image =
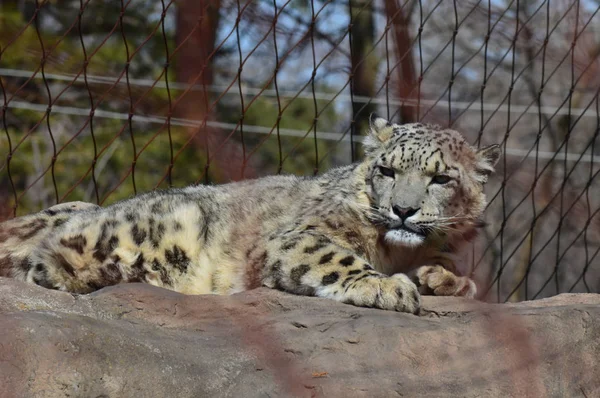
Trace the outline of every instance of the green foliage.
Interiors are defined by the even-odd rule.
[[[278,172],[305,175],[314,173],[317,161],[332,147],[332,143],[318,139],[315,147],[313,124],[315,120],[314,103],[312,99],[300,98],[291,100],[286,98],[281,99],[282,114],[279,123],[280,131],[280,140],[277,139],[277,130],[276,126],[279,113],[277,99],[272,97],[259,97],[248,108],[244,114],[244,123],[253,126],[262,126],[271,131],[269,135],[263,134],[246,134],[245,141],[249,148],[248,152],[255,151],[255,157],[262,169],[266,168],[269,173]],[[339,118],[333,106],[327,101],[319,100],[317,104],[318,113],[317,132],[325,130],[331,130]],[[303,136],[290,136],[286,129],[299,131],[305,133]],[[320,172],[329,167],[329,161],[325,160],[319,167]],[[225,115],[240,115],[240,110],[236,112],[221,112]],[[318,91],[327,91],[327,87],[322,87]],[[234,124],[238,120],[231,120]]]
[[[4,121],[0,120],[0,188],[4,207],[15,206],[10,180],[14,185],[18,202],[18,214],[25,214],[62,201],[80,200],[108,204],[156,188],[179,187],[198,182],[226,182],[233,176],[221,169],[229,164],[247,164],[249,177],[276,173],[313,174],[319,162],[319,173],[329,168],[329,159],[321,161],[334,143],[314,139],[315,108],[312,99],[281,99],[282,113],[279,122],[281,137],[277,140],[278,104],[275,97],[261,96],[244,111],[245,132],[243,142],[239,130],[232,139],[238,159],[229,159],[226,151],[216,152],[210,146],[210,168],[202,131],[191,141],[192,129],[171,126],[170,133],[162,124],[136,121],[137,115],[167,115],[169,93],[163,88],[132,84],[130,92],[124,78],[105,95],[110,85],[90,80],[89,86],[97,109],[128,115],[131,97],[136,104],[131,132],[126,119],[103,117],[97,113],[93,120],[93,137],[86,114],[90,107],[89,93],[82,81],[75,82],[58,99],[49,115],[50,135],[45,117],[48,96],[45,83],[39,73],[25,85],[26,77],[0,76],[7,97],[11,98]],[[34,14],[35,3],[7,1],[0,4],[0,68],[27,72],[37,70],[44,59],[45,75],[73,76],[82,71],[85,59],[81,39],[86,47],[88,76],[116,77],[125,70],[129,56],[128,72],[131,79],[158,79],[162,82],[166,59],[165,38],[160,27],[161,1],[131,0],[121,20],[121,2],[87,1],[79,28],[79,1],[41,3],[36,22],[29,23]],[[232,96],[220,101],[211,120],[236,124],[241,113],[239,98]],[[340,118],[328,100],[317,102],[318,119],[316,125],[318,131],[332,131]],[[50,77],[47,81],[54,99],[71,82]],[[165,23],[167,45],[171,54],[176,49],[175,26],[171,23]],[[294,0],[291,5],[299,12],[311,12],[307,0]],[[168,76],[169,83],[177,81],[173,65],[177,58],[171,55]],[[84,112],[84,116],[64,114],[57,106]],[[29,103],[42,106],[41,110],[21,109],[18,103]],[[221,142],[231,130],[220,130],[215,140]],[[183,91],[172,88],[170,93],[173,103]],[[305,136],[290,136],[286,129],[305,132]],[[271,133],[251,131],[250,126],[267,128]],[[37,22],[43,42],[44,52],[35,28]],[[245,96],[245,107],[252,101],[252,96]],[[333,91],[322,85],[318,91]],[[170,16],[174,15],[175,5],[171,5]],[[176,158],[169,173],[172,156]]]
[[[10,162],[11,176],[18,195],[28,191],[19,201],[19,215],[56,203],[56,191],[61,202],[79,200],[97,203],[96,187],[100,203],[107,204],[132,196],[134,191],[131,169],[134,158],[134,153],[129,130],[125,130],[115,138],[115,133],[122,129],[122,122],[108,119],[96,120],[94,131],[97,157],[94,156],[94,142],[88,128],[75,137],[76,131],[62,130],[56,126],[69,124],[56,121],[62,117],[50,117],[58,155],[54,163],[55,189],[52,174],[53,147],[48,132],[40,128],[27,137],[14,152]],[[168,173],[171,155],[169,138],[167,129],[160,130],[156,125],[136,125],[133,130],[138,156],[135,163],[135,185],[138,193],[148,191],[158,187],[165,188],[169,186]],[[204,153],[189,145],[181,152],[171,172],[171,186],[184,186],[202,178],[206,161]],[[188,139],[188,133],[185,129],[173,127],[170,132],[174,154],[183,147]],[[24,133],[11,128],[9,132],[13,148],[24,137]],[[0,180],[5,188],[9,188],[7,167],[0,174]],[[0,148],[7,149],[9,143],[4,133],[0,138]],[[218,170],[209,169],[209,179],[220,179]],[[92,176],[92,164],[97,183],[95,187]],[[14,206],[11,192],[9,206]],[[33,184],[39,176],[39,181]]]

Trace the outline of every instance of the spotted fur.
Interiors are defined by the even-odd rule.
[[[496,146],[475,151],[457,132],[420,124],[396,125],[379,118],[372,118],[364,162],[334,169],[316,178],[277,176],[217,186],[198,186],[147,193],[105,208],[79,202],[57,205],[39,213],[11,220],[0,225],[0,275],[16,278],[49,288],[81,293],[124,282],[143,282],[190,294],[230,294],[263,285],[296,294],[325,297],[355,305],[416,313],[421,305],[417,286],[404,273],[421,266],[417,274],[418,282],[434,294],[471,296],[475,293],[473,281],[455,276],[452,255],[478,225],[485,205],[483,187],[500,154]]]

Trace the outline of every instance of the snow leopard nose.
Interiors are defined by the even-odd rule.
[[[419,211],[419,209],[411,208],[405,208],[395,205],[392,208],[395,215],[397,215],[403,222],[408,218],[415,214]]]

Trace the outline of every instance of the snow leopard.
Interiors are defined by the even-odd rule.
[[[353,164],[336,168],[314,177],[279,175],[219,185],[200,185],[148,192],[104,207],[82,202],[63,203],[31,215],[15,218],[0,224],[0,276],[11,277],[52,289],[82,294],[120,283],[142,282],[187,294],[230,294],[264,286],[298,295],[322,297],[353,305],[418,314],[421,304],[421,294],[475,297],[476,285],[469,277],[457,275],[456,254],[476,233],[481,224],[486,202],[484,186],[500,156],[500,146],[493,145],[478,149],[468,144],[459,132],[433,125],[417,123],[399,125],[372,115],[364,142],[364,160]]]

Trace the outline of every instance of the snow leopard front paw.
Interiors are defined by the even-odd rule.
[[[418,269],[416,274],[419,282],[419,291],[423,294],[432,294],[438,296],[458,296],[468,298],[474,298],[477,291],[474,281],[467,277],[458,276],[438,264],[433,266],[423,266]]]
[[[404,274],[396,274],[391,276],[379,275],[370,275],[364,278],[356,280],[345,293],[344,302],[360,306],[418,314],[421,306],[421,299],[416,285]]]

